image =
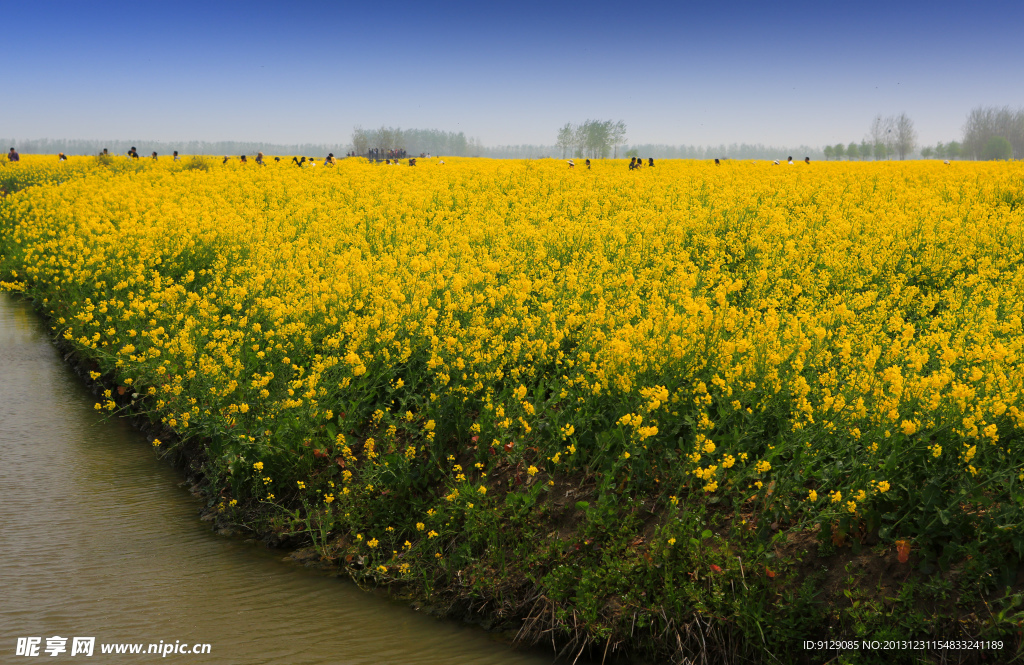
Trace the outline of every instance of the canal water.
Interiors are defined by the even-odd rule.
[[[281,561],[285,553],[214,534],[198,517],[197,501],[181,485],[180,473],[157,459],[142,434],[117,419],[106,420],[92,408],[95,401],[49,341],[44,324],[24,301],[0,292],[0,662],[93,662],[97,663],[198,662],[224,664],[548,664],[553,659],[545,653],[516,651],[476,628],[423,615],[403,604],[361,591],[350,582],[321,575]],[[210,654],[145,655],[148,644],[209,644]],[[102,645],[142,644],[143,655],[101,654]],[[94,637],[93,656],[71,655],[75,637]],[[18,656],[19,638],[39,638],[36,658]],[[66,638],[63,652],[47,653],[48,638]],[[32,641],[21,639],[21,650],[31,652]]]

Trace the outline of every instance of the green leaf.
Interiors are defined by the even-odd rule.
[[[713,537],[713,535],[712,531],[708,530],[704,530],[701,535],[702,540],[703,539],[708,539],[712,537]]]
[[[891,453],[884,466],[886,472],[891,473],[896,467],[898,463],[898,450]]]
[[[585,501],[577,501],[575,504],[575,508],[579,510],[585,510],[590,507],[589,506],[589,502]]]

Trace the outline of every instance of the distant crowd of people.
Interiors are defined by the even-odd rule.
[[[389,165],[398,165],[400,159],[408,159],[409,166],[416,166],[416,158],[408,158],[407,153],[404,149],[381,150],[376,147],[367,151],[367,158],[373,161],[383,161]],[[315,167],[317,164],[314,157],[303,157],[292,157],[292,163],[300,167]],[[628,165],[629,170],[636,170],[645,166],[643,158],[632,157]],[[7,157],[9,162],[20,162],[20,156],[14,147],[10,147]],[[325,166],[335,166],[337,161],[333,153],[329,153],[322,161]],[[140,159],[136,146],[132,146],[126,154],[130,159]],[[265,166],[265,156],[260,150],[253,161],[260,166]],[[62,162],[67,160],[67,156],[62,152],[58,154],[58,160]],[[240,163],[247,164],[248,160],[247,155],[241,155],[239,159]],[[650,168],[654,167],[654,158],[648,158],[646,166]],[[173,151],[173,161],[180,161],[179,151]],[[102,157],[109,156],[109,150],[105,148],[98,154]],[[149,157],[154,160],[158,160],[158,153],[154,150]],[[568,168],[575,168],[574,159],[568,159]],[[790,165],[794,164],[793,157],[789,155],[785,163]],[[221,164],[227,164],[231,158],[225,154]],[[591,169],[591,159],[585,159],[585,165],[587,169]],[[357,157],[355,151],[346,153],[346,157]],[[419,158],[430,158],[430,153],[421,153]],[[722,159],[716,158],[713,162],[720,167]],[[810,164],[810,157],[804,156],[804,163]],[[274,157],[274,162],[281,162],[281,157]],[[773,160],[773,165],[779,165],[781,160]]]
[[[313,167],[317,166],[314,156],[308,158],[304,157],[292,157],[292,163],[300,167]],[[334,166],[338,163],[332,152],[330,153],[322,160],[325,166]],[[275,161],[280,161],[280,157],[275,157]],[[260,160],[262,160],[262,153],[260,153]]]
[[[368,150],[367,158],[374,161],[379,161],[382,159],[390,160],[403,159],[407,158],[407,154],[405,149],[391,149],[383,150],[379,148],[372,148]]]

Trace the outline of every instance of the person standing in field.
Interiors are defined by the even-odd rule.
[[[173,161],[179,161],[180,159],[178,151],[174,151],[173,154]]]
[[[8,158],[9,162],[16,162],[20,161],[20,155],[16,151],[14,147],[11,147],[8,154]]]
[[[263,166],[264,166],[264,156],[262,152],[263,151],[259,151],[256,156],[255,161],[258,165]]]
[[[809,156],[805,156],[804,162],[806,163],[804,164],[810,164],[810,161]]]
[[[158,155],[156,151],[153,151],[151,157],[154,161],[158,159]]]
[[[62,152],[61,152],[59,153],[58,154],[58,159],[61,163],[62,162],[66,161],[67,159],[66,155]]]

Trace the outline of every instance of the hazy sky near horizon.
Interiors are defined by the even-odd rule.
[[[31,138],[265,141],[269,143],[346,143],[355,125],[458,130],[487,144],[554,144],[559,125],[591,119],[625,120],[628,143],[819,145],[862,140],[874,115],[906,112],[914,121],[922,144],[959,139],[968,111],[978,105],[1024,107],[1024,51],[1018,38],[1024,12],[1021,0],[970,3],[853,1],[707,2],[378,2],[23,2],[1,0],[5,48],[1,69],[5,100],[0,109],[0,136]]]

